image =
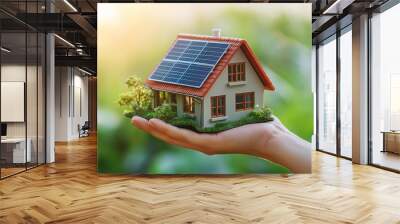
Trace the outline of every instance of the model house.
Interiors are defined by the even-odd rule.
[[[156,107],[164,103],[172,104],[176,110],[178,116],[190,115],[194,117],[198,125],[202,127],[209,127],[220,121],[231,121],[239,119],[258,107],[263,107],[264,89],[274,91],[274,86],[262,67],[246,40],[235,38],[220,37],[220,31],[214,32],[214,36],[207,36],[180,34],[167,54],[161,62],[151,74],[145,84],[154,91],[154,106]]]

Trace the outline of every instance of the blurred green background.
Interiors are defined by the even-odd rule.
[[[244,155],[218,155],[210,156],[194,151],[165,143],[137,129],[130,124],[130,120],[122,115],[123,109],[117,104],[118,96],[126,90],[125,81],[130,76],[136,76],[145,79],[161,60],[179,33],[201,34],[210,35],[212,28],[222,28],[222,36],[235,37],[246,39],[260,60],[276,87],[276,92],[265,92],[265,103],[290,131],[310,142],[313,129],[313,101],[311,89],[311,4],[266,4],[256,3],[226,4],[178,4],[99,4],[98,21],[98,171],[106,173],[188,174],[227,174],[250,173],[287,173],[288,169],[260,158]]]

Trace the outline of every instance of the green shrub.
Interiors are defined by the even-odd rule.
[[[198,131],[198,127],[194,118],[192,117],[186,116],[182,116],[184,117],[178,117],[174,118],[168,122],[168,123],[177,127],[188,129],[196,131]]]
[[[164,104],[160,106],[153,109],[155,110],[152,112],[147,113],[145,117],[146,119],[155,118],[168,122],[177,116],[176,112],[175,112],[170,104]]]
[[[259,109],[253,110],[255,111],[250,112],[249,117],[250,117],[260,122],[264,122],[271,121],[273,120],[271,114],[272,116],[272,112],[271,109],[265,106]]]

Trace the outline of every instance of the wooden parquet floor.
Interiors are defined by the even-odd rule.
[[[80,141],[57,145],[56,163],[40,167],[7,179],[0,181],[0,223],[180,223],[344,223],[400,223],[400,175],[368,166],[352,165],[351,162],[318,152],[313,153],[313,175],[294,175],[287,177],[276,175],[198,176],[161,176],[153,177],[124,175],[120,176],[100,175],[96,173],[96,138],[90,137]]]

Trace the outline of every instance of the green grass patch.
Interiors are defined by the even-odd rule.
[[[245,125],[250,124],[257,123],[261,123],[268,122],[273,120],[271,110],[267,107],[263,107],[255,110],[251,112],[247,115],[238,120],[234,121],[224,121],[216,122],[214,126],[205,128],[201,127],[196,123],[195,118],[189,116],[177,117],[176,113],[169,104],[164,104],[160,106],[148,111],[142,110],[138,113],[127,113],[124,115],[130,118],[135,115],[143,117],[147,119],[156,118],[164,121],[176,127],[183,128],[202,133],[216,133],[231,129]]]
[[[203,128],[198,126],[194,118],[188,117],[178,117],[166,122],[177,127],[183,128],[191,130],[202,133],[216,133],[231,129],[245,125],[250,124],[257,123],[261,123],[268,122],[273,120],[272,113],[270,109],[264,106],[263,108],[250,112],[247,116],[235,121],[217,122],[213,127],[209,127]]]

